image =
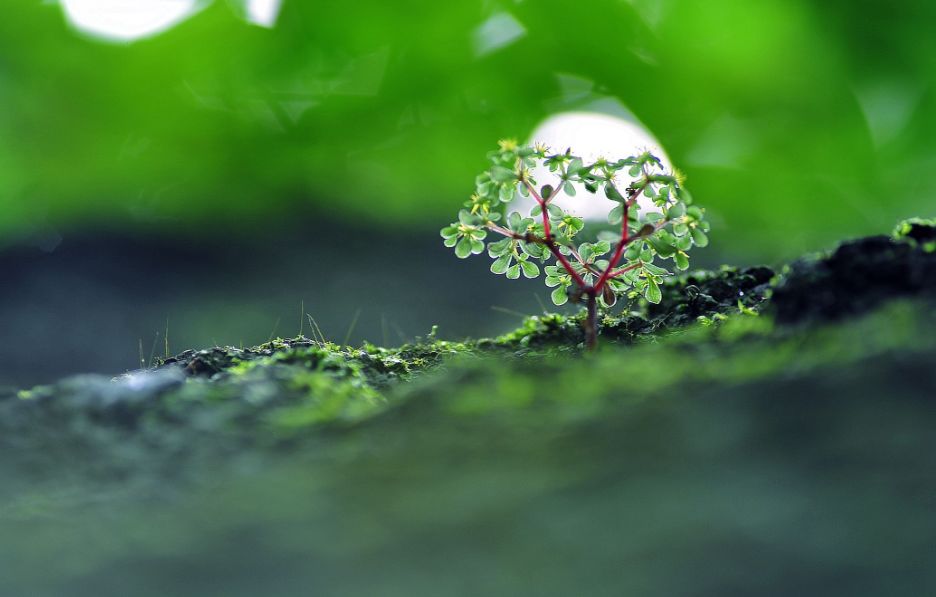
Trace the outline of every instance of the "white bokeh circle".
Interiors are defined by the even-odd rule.
[[[618,116],[594,112],[567,112],[550,116],[535,129],[529,140],[529,144],[541,143],[549,147],[552,152],[561,152],[569,148],[587,162],[603,157],[613,161],[649,150],[660,159],[667,170],[671,168],[669,159],[658,142],[645,128],[635,121]],[[604,196],[603,192],[592,194],[587,192],[581,184],[577,184],[575,197],[562,192],[553,201],[565,211],[588,220],[604,220],[609,212],[616,204]],[[556,176],[544,167],[538,167],[532,171],[538,185],[555,184]],[[532,199],[520,196],[510,208],[526,215],[535,204]],[[642,210],[657,210],[648,199],[640,204]]]

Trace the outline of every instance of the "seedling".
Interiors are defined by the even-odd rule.
[[[536,278],[543,272],[554,304],[585,301],[587,315],[584,324],[586,347],[596,347],[598,329],[597,308],[613,306],[621,296],[658,303],[662,300],[661,280],[672,273],[654,261],[671,259],[676,270],[689,268],[688,252],[693,246],[706,247],[709,227],[702,209],[694,205],[678,170],[668,171],[657,157],[648,152],[614,161],[601,158],[590,164],[570,151],[552,153],[544,146],[519,146],[515,141],[500,141],[498,149],[487,154],[492,166],[476,178],[476,190],[458,214],[458,220],[440,231],[446,246],[453,248],[460,259],[486,251],[493,260],[491,271],[511,279]],[[560,192],[576,195],[575,183],[580,183],[592,196],[600,191],[617,204],[608,213],[608,223],[621,226],[619,232],[604,231],[597,235],[597,241],[576,243],[575,237],[584,229],[584,220],[564,210],[554,202]],[[520,194],[537,202],[528,215],[508,211],[510,205]],[[551,184],[539,185],[532,175],[534,167],[543,165],[555,176]],[[489,233],[499,238],[487,244]]]

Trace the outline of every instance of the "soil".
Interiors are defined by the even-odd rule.
[[[936,519],[931,500],[936,491],[936,367],[936,225],[918,219],[901,224],[893,235],[859,239],[780,268],[732,268],[687,274],[667,282],[661,305],[635,304],[602,318],[599,351],[583,352],[581,318],[544,315],[528,318],[520,329],[496,338],[450,342],[428,337],[403,347],[342,347],[306,338],[279,339],[251,349],[223,348],[183,352],[153,369],[119,377],[81,376],[0,397],[0,594],[59,595],[280,595],[303,594],[348,595],[923,595],[936,593]]]

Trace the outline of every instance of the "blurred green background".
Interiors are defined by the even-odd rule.
[[[458,2],[397,1],[307,2],[284,0],[274,28],[245,22],[243,5],[218,0],[158,35],[126,44],[102,40],[71,26],[58,2],[7,0],[0,23],[0,322],[5,347],[0,354],[0,384],[24,385],[83,370],[119,372],[162,350],[168,318],[172,351],[218,343],[255,343],[298,332],[301,301],[335,340],[344,339],[358,310],[362,316],[348,338],[397,343],[441,323],[443,336],[494,333],[518,321],[508,310],[535,311],[542,286],[493,280],[483,259],[460,262],[442,247],[436,231],[451,219],[497,138],[527,138],[541,120],[553,114],[620,102],[657,137],[713,220],[712,246],[698,255],[697,264],[778,262],[849,236],[888,231],[899,217],[932,214],[936,136],[933,83],[936,78],[936,5],[930,2],[689,0]]]

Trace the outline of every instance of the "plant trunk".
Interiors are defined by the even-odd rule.
[[[597,345],[597,300],[595,292],[587,292],[587,317],[584,325],[585,339],[585,346],[587,350],[594,350]]]

